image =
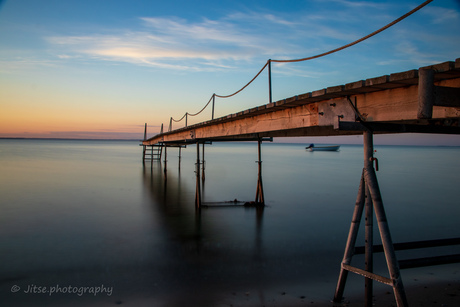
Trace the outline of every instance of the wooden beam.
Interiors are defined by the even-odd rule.
[[[342,135],[347,134],[354,134],[362,129],[353,130],[349,124],[337,124],[338,120],[346,122],[354,122],[356,118],[355,110],[359,113],[361,120],[372,124],[376,130],[382,132],[386,129],[393,133],[407,132],[450,133],[458,134],[457,128],[460,117],[460,59],[455,62],[448,62],[419,69],[368,79],[331,87],[295,96],[225,116],[160,134],[144,141],[142,145],[150,145],[162,142],[169,143],[194,143],[198,140],[237,139],[237,138],[248,139],[255,135],[273,137]],[[446,120],[446,123],[427,124],[408,126],[408,122],[432,118],[438,120]],[[377,124],[399,123],[403,126],[379,126]],[[348,96],[355,102],[353,107],[347,101]],[[333,130],[335,124],[340,125],[339,129]],[[434,75],[427,79],[425,73]]]

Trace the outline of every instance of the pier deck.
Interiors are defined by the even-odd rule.
[[[460,102],[460,58],[452,61],[403,72],[391,74],[327,88],[291,97],[222,117],[162,133],[143,141],[143,145],[151,145],[159,143],[170,143],[185,144],[205,141],[246,140],[271,137],[318,136],[361,134],[365,126],[375,133],[397,133],[410,132],[459,134]],[[425,76],[427,71],[432,76]]]

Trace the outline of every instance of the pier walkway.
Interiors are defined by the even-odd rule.
[[[142,142],[146,147],[158,144],[167,145],[181,145],[215,141],[258,140],[259,138],[272,137],[320,136],[361,134],[364,129],[369,129],[376,133],[438,133],[459,134],[460,102],[460,58],[456,60],[412,70],[325,88],[280,100],[215,119],[158,134]]]

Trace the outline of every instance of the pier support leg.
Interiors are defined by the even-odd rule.
[[[164,173],[166,176],[167,170],[167,148],[165,145],[164,150],[165,157],[164,164]]]
[[[364,166],[358,196],[342,263],[338,282],[334,299],[335,303],[341,302],[348,272],[349,271],[365,276],[365,306],[368,307],[372,306],[372,281],[376,280],[392,286],[396,302],[398,307],[407,307],[408,303],[400,274],[399,265],[395,253],[386,217],[373,162],[373,135],[371,131],[364,131]],[[374,210],[383,246],[390,278],[379,276],[373,273],[373,218],[372,205]],[[354,253],[356,238],[364,207],[366,208],[365,243],[365,271],[351,266],[351,259]]]
[[[203,143],[202,146],[202,162],[201,160],[202,166],[202,178],[201,178],[204,184],[205,178],[205,143]]]
[[[264,204],[264,196],[262,178],[262,169],[261,150],[261,145],[262,141],[260,138],[258,141],[258,161],[256,161],[258,164],[258,177],[256,193],[255,202],[257,204]]]
[[[366,186],[365,193],[365,271],[373,273],[373,212],[371,196],[369,190],[368,186]],[[373,279],[365,277],[365,306],[372,306],[373,292]]]
[[[196,186],[195,201],[195,205],[196,209],[200,209],[201,207],[201,189],[200,170],[200,154],[199,143],[197,143],[197,152],[196,171],[195,169],[196,177]]]
[[[179,151],[178,162],[178,169],[180,173],[181,165],[181,147],[179,147]]]
[[[143,156],[142,160],[144,165],[145,163],[145,159],[146,149],[146,145],[143,145],[143,155],[142,158]],[[144,132],[144,139],[142,140],[146,140],[147,136],[147,123],[145,123]]]

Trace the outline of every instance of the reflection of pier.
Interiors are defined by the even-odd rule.
[[[395,250],[387,221],[374,166],[378,162],[374,156],[373,135],[377,133],[421,133],[460,134],[460,58],[453,62],[447,62],[414,70],[368,79],[328,88],[288,98],[219,118],[174,130],[163,132],[142,142],[143,146],[181,146],[189,144],[197,144],[195,205],[198,210],[201,206],[200,145],[208,142],[258,140],[258,160],[259,168],[255,204],[264,204],[262,175],[261,142],[276,137],[345,135],[362,134],[364,143],[364,168],[348,239],[342,263],[334,301],[341,302],[348,272],[360,274],[366,278],[366,306],[372,306],[372,280],[392,286],[397,306],[409,306],[400,274],[400,264],[396,257]],[[383,246],[390,277],[379,276],[373,272],[373,219],[374,213]],[[355,252],[355,244],[363,211],[366,219],[365,230],[365,270],[349,265]],[[459,260],[459,255],[445,258],[444,264]],[[426,258],[422,262],[426,265],[430,263],[438,264],[437,260]]]
[[[161,225],[160,229],[165,229],[166,247],[161,249],[162,259],[169,259],[173,265],[167,269],[165,280],[172,279],[168,282],[179,292],[176,296],[168,296],[168,306],[182,306],[186,305],[207,306],[215,306],[221,299],[217,296],[226,294],[230,289],[222,289],[220,279],[225,278],[225,284],[231,285],[231,289],[240,289],[241,281],[238,277],[239,271],[238,267],[243,261],[255,263],[264,258],[263,243],[263,208],[245,208],[247,212],[255,216],[254,231],[246,233],[247,238],[254,238],[248,249],[238,250],[227,244],[223,244],[217,248],[215,242],[225,241],[227,236],[231,235],[230,229],[228,234],[218,230],[222,222],[214,219],[203,211],[242,210],[241,206],[230,207],[222,203],[211,206],[203,206],[202,211],[196,211],[193,205],[193,186],[187,184],[181,176],[181,172],[170,165],[168,171],[164,173],[164,163],[154,160],[152,164],[145,164],[142,175],[145,193],[151,201],[152,211]],[[257,279],[265,273],[259,270],[259,266],[255,265],[253,278]],[[252,279],[250,284],[256,283]]]

